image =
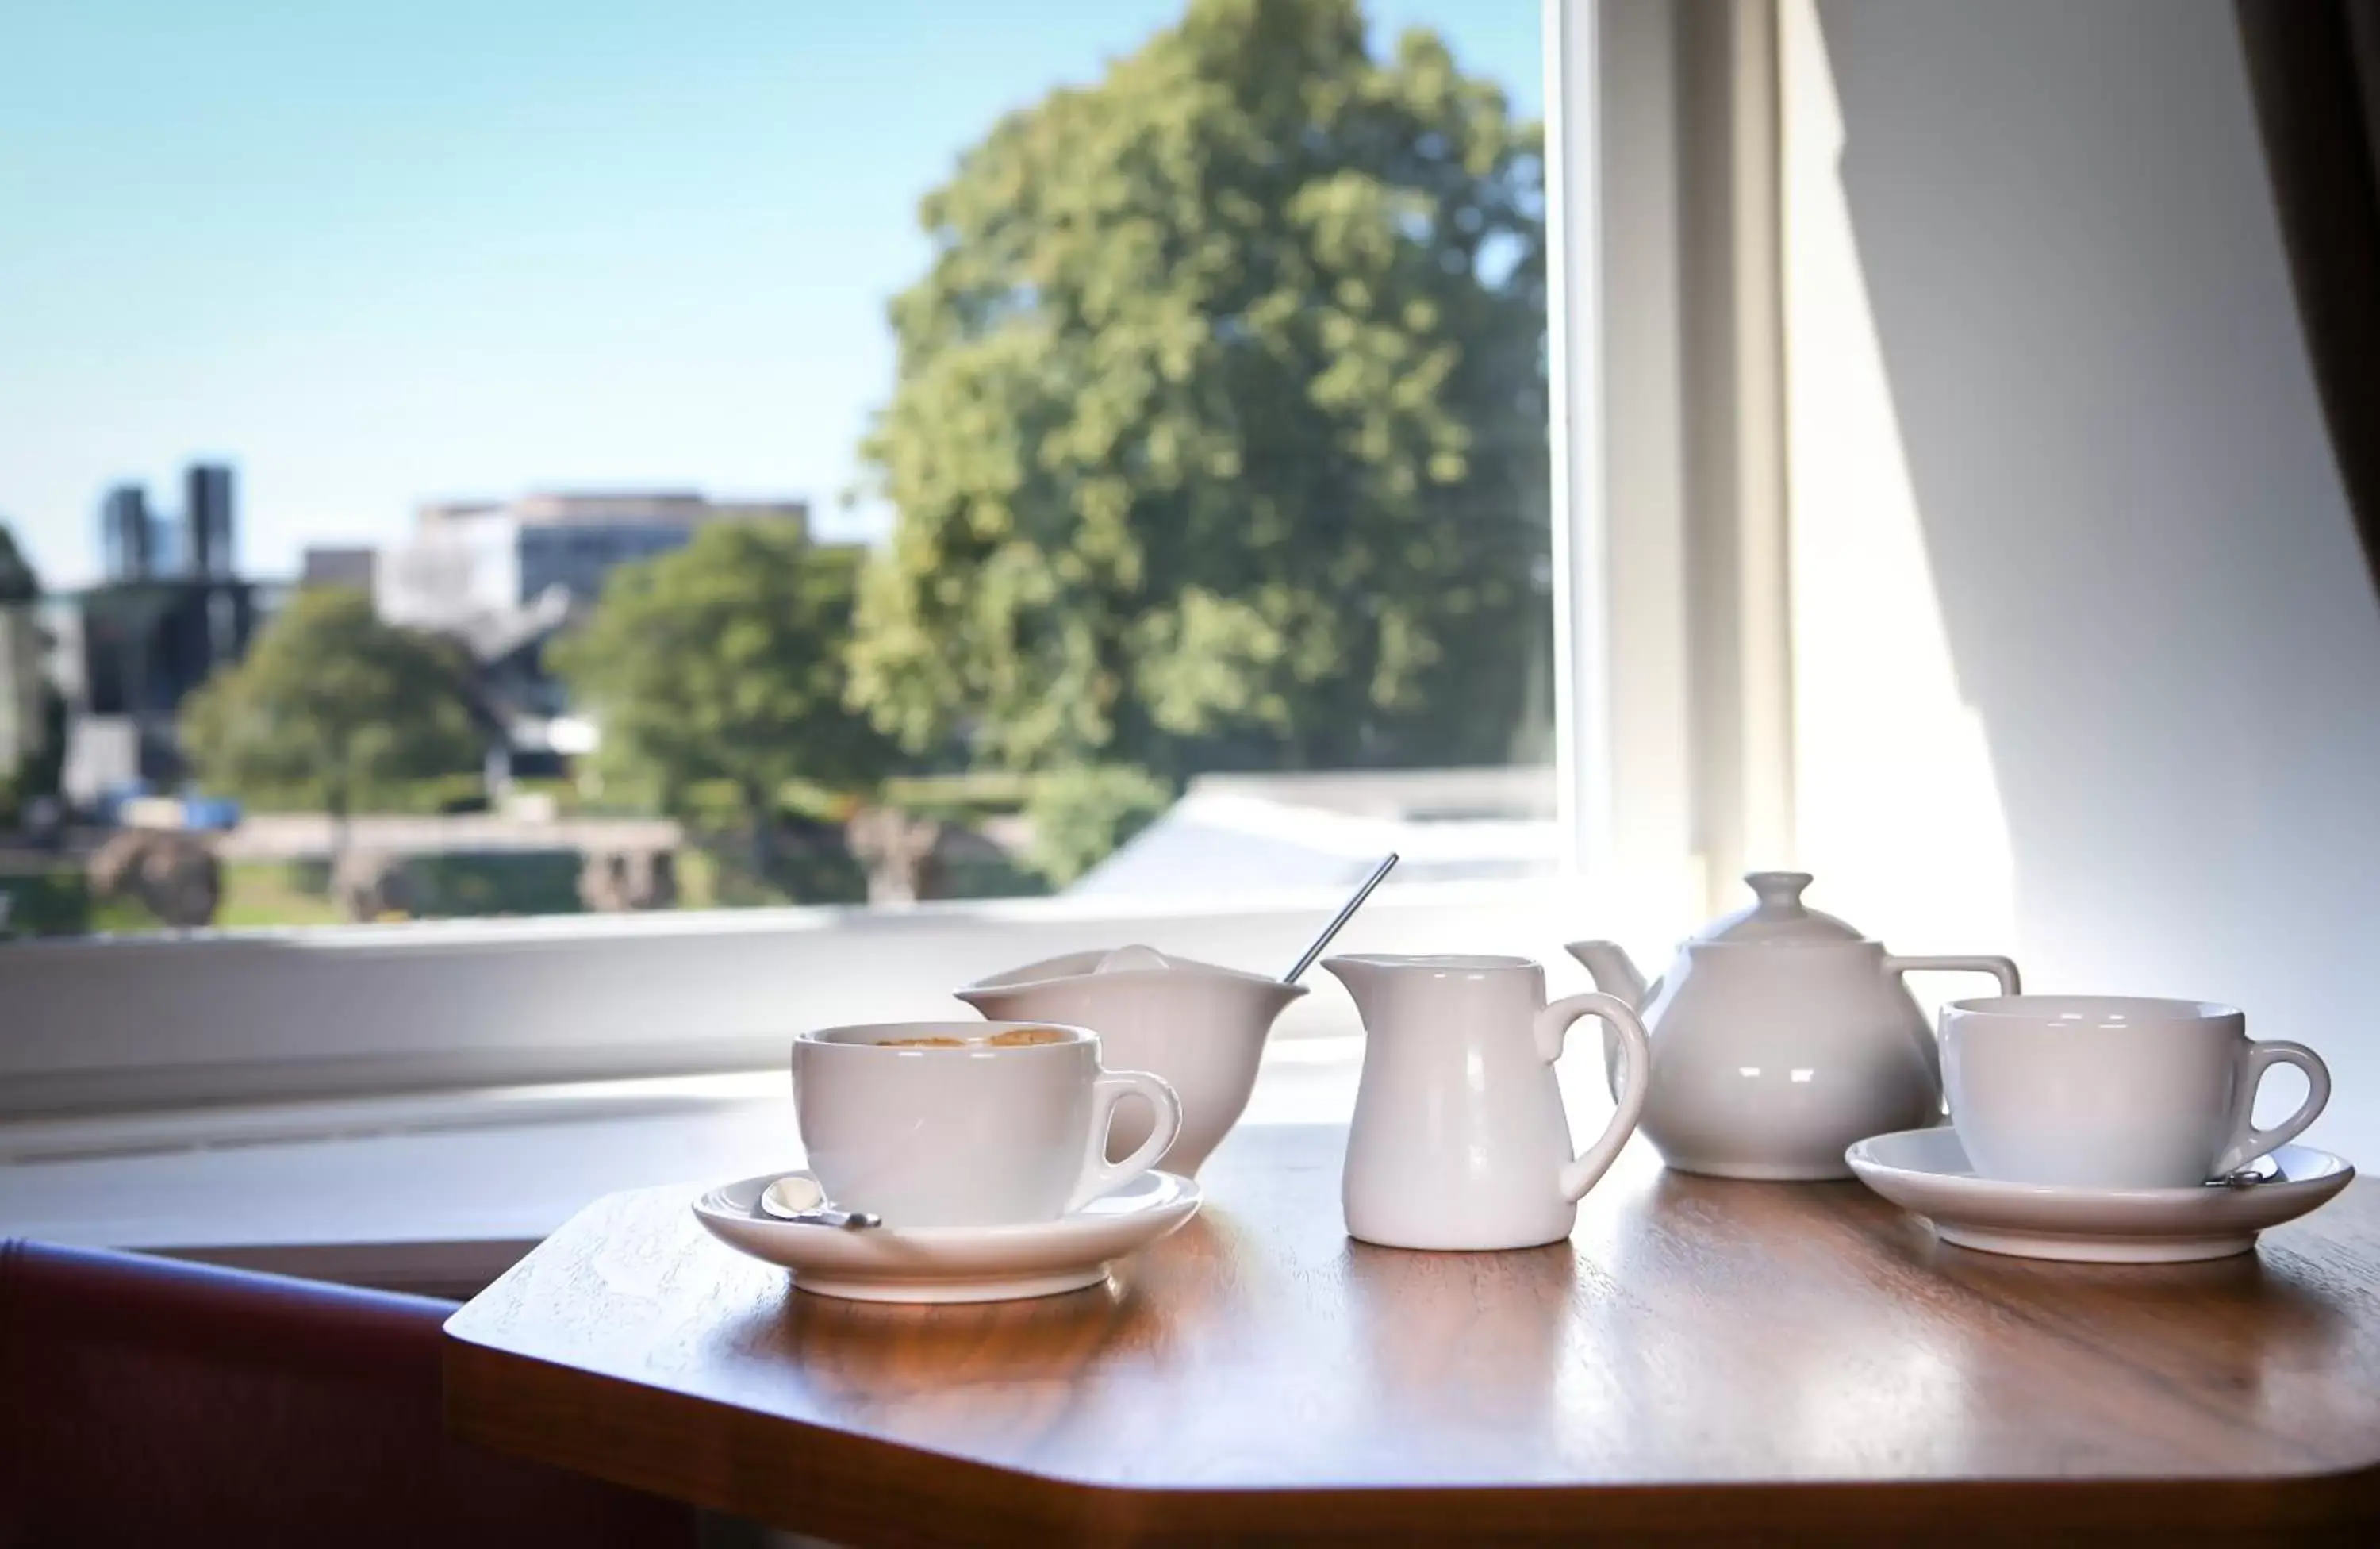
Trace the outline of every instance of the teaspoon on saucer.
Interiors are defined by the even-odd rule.
[[[756,1217],[798,1224],[858,1229],[880,1226],[882,1218],[873,1212],[844,1210],[828,1204],[815,1180],[795,1174],[773,1180],[761,1192],[754,1213]]]

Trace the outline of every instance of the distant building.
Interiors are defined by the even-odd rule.
[[[416,536],[382,553],[373,583],[377,611],[390,622],[462,633],[506,619],[558,587],[574,609],[593,604],[613,567],[683,548],[701,526],[722,519],[792,522],[807,530],[806,502],[715,502],[691,492],[536,493],[509,503],[480,501],[431,503],[418,508]]]
[[[184,699],[219,667],[240,660],[267,610],[272,593],[236,576],[236,486],[232,470],[218,464],[195,464],[185,470],[185,506],[177,523],[153,513],[142,485],[120,484],[103,496],[100,516],[106,578],[74,600],[73,625],[54,630],[66,661],[55,662],[53,675],[69,702],[68,794],[87,802],[101,789],[130,780],[164,781],[181,774],[174,721]]]
[[[490,787],[500,789],[508,777],[557,774],[565,758],[586,750],[587,724],[569,716],[564,689],[544,668],[544,645],[595,604],[613,567],[683,548],[704,525],[722,521],[785,522],[807,533],[808,506],[799,500],[755,502],[714,501],[692,492],[535,493],[507,503],[482,500],[428,503],[418,508],[415,536],[380,552],[371,582],[376,612],[390,623],[437,631],[463,641],[478,667],[473,709],[490,737],[488,769]]]
[[[188,540],[185,569],[189,578],[204,579],[229,579],[237,570],[234,544],[234,477],[231,468],[215,464],[192,464],[186,470],[184,515]]]
[[[103,584],[82,594],[84,679],[91,714],[171,718],[184,698],[220,665],[236,662],[243,655],[259,622],[257,589],[238,580],[171,577]]]
[[[144,486],[123,483],[109,490],[100,504],[103,571],[110,581],[147,579],[155,568],[156,529]]]
[[[370,592],[374,591],[378,552],[370,546],[309,546],[303,551],[298,586],[302,589],[322,587],[345,587]]]

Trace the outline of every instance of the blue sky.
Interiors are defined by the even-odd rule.
[[[926,264],[915,202],[999,114],[1062,81],[1082,81],[1179,13],[1179,0],[0,0],[0,507],[52,586],[87,581],[98,569],[94,504],[105,485],[132,477],[177,506],[179,465],[193,456],[228,457],[242,472],[242,565],[253,574],[288,574],[306,542],[382,541],[404,531],[417,499],[562,486],[659,485],[809,496],[823,514],[854,476],[853,445],[892,376],[883,303]],[[1441,30],[1465,67],[1499,79],[1528,115],[1541,107],[1539,0],[1369,0],[1378,43],[1412,23]]]

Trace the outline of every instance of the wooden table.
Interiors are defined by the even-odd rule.
[[[451,1320],[446,1359],[450,1425],[475,1442],[845,1543],[1211,1543],[1219,1538],[1874,1543],[2204,1541],[2380,1543],[2380,1195],[2370,1181],[2233,1261],[2157,1267],[2047,1264],[1952,1249],[1859,1186],[1738,1183],[1662,1172],[1640,1145],[1588,1199],[1572,1242],[1516,1253],[1435,1255],[1368,1248],[1344,1238],[1337,1200],[1342,1129],[1243,1128],[1208,1165],[1202,1217],[1121,1268],[1111,1287],[1030,1302],[943,1309],[843,1303],[793,1292],[785,1273],[737,1256],[698,1230],[683,1188],[617,1194],[593,1204]]]

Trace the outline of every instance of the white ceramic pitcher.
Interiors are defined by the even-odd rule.
[[[1354,955],[1331,957],[1323,963],[1351,992],[1366,1027],[1366,1045],[1342,1179],[1342,1202],[1349,1235],[1367,1242],[1400,1248],[1467,1250],[1526,1248],[1561,1240],[1574,1226],[1577,1202],[1605,1173],[1637,1123],[1649,1087],[1650,1054],[1644,1029],[1624,1002],[1597,992],[1546,1004],[1543,970],[1531,959],[1503,957]],[[1602,1018],[1619,1035],[1626,1074],[1615,1115],[1596,1143],[1575,1157],[1554,1067],[1571,1025],[1587,1015]]]

